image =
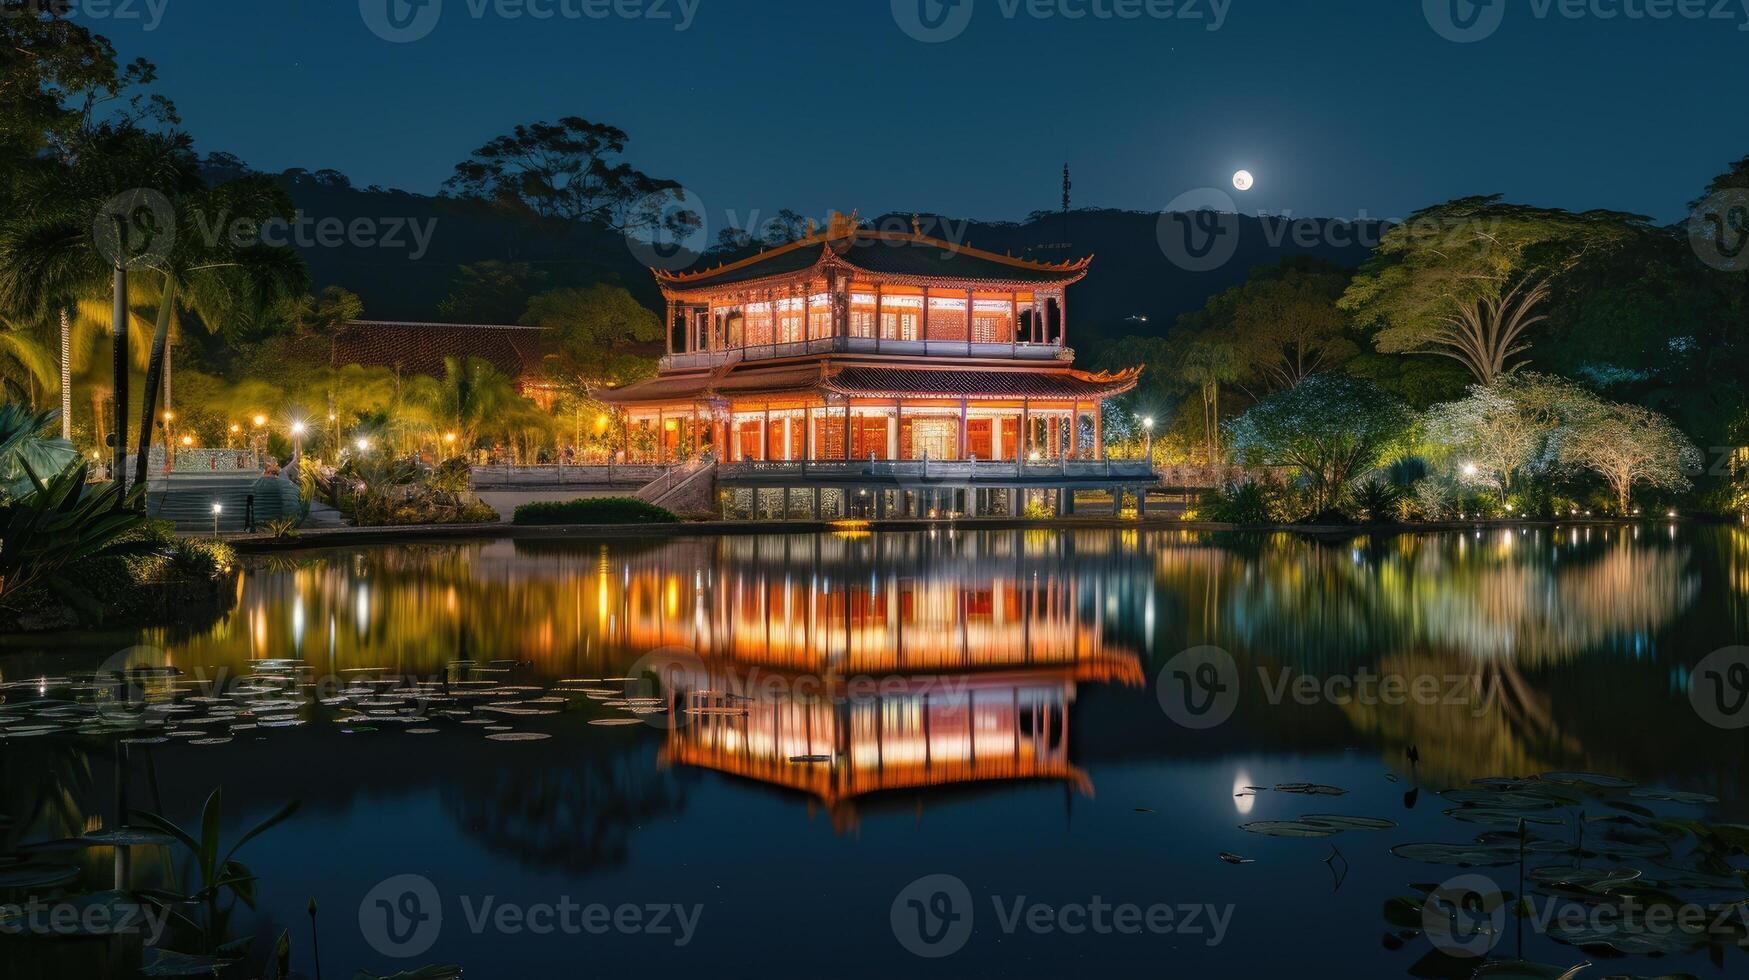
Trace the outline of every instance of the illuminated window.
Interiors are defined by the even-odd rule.
[[[853,311],[851,315],[850,328],[850,335],[854,337],[869,338],[874,337],[874,313],[870,311]]]

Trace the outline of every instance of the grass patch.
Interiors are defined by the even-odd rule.
[[[566,502],[554,501],[525,504],[516,508],[512,523],[521,526],[543,526],[581,524],[667,524],[678,523],[679,519],[674,513],[636,498],[621,497],[579,499]]]

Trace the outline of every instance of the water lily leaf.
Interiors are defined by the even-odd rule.
[[[522,732],[504,732],[487,735],[488,740],[504,742],[514,742],[535,741],[549,739],[550,735],[544,733]]]
[[[1540,866],[1527,874],[1533,880],[1546,885],[1570,887],[1601,893],[1617,888],[1642,877],[1642,872],[1632,868],[1593,868],[1567,865]]]
[[[1543,773],[1540,778],[1546,782],[1573,784],[1581,784],[1604,789],[1629,789],[1637,786],[1635,782],[1619,777],[1606,774],[1587,772],[1563,772]]]
[[[1496,960],[1483,963],[1472,975],[1472,980],[1571,980],[1592,965],[1588,961],[1569,967],[1563,967],[1520,960]]]
[[[792,763],[807,764],[828,763],[832,761],[833,757],[829,755],[813,754],[815,755],[799,755],[790,757],[788,761]]]
[[[1291,838],[1317,838],[1333,836],[1340,830],[1326,826],[1299,821],[1261,821],[1241,825],[1239,829],[1252,833],[1268,836]]]
[[[1254,859],[1247,858],[1228,852],[1220,852],[1219,859],[1226,863],[1236,865],[1241,865],[1255,863]]]
[[[65,884],[77,880],[81,871],[75,867],[32,864],[21,864],[8,867],[0,867],[0,888],[26,888],[49,887]]]
[[[209,956],[195,955],[153,948],[148,950],[148,960],[140,972],[143,977],[173,977],[216,976],[223,970],[232,965],[232,961]]]
[[[1340,815],[1313,814],[1300,817],[1301,822],[1346,831],[1379,831],[1397,828],[1397,824],[1387,819]]]
[[[1348,790],[1327,785],[1304,783],[1292,783],[1290,784],[1278,784],[1273,788],[1278,792],[1308,795],[1321,795],[1338,796],[1347,795]]]
[[[168,835],[147,830],[132,828],[118,828],[116,829],[90,832],[82,836],[81,840],[94,846],[170,846],[176,843],[176,839]]]
[[[633,718],[605,718],[603,719],[592,719],[587,723],[593,726],[610,727],[630,726],[644,724],[639,719]]]
[[[1687,805],[1705,805],[1716,804],[1720,802],[1717,797],[1702,793],[1662,790],[1642,790],[1635,790],[1629,794],[1633,798],[1659,802],[1666,802]]]

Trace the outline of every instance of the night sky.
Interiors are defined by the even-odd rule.
[[[229,150],[261,170],[338,168],[359,183],[434,192],[468,151],[519,122],[576,114],[628,130],[635,166],[683,182],[715,212],[928,210],[992,220],[1057,206],[1062,163],[1073,165],[1076,205],[1158,209],[1188,189],[1222,186],[1243,166],[1259,178],[1240,209],[1300,215],[1396,217],[1455,195],[1496,192],[1535,205],[1630,210],[1675,222],[1708,180],[1749,151],[1744,98],[1749,51],[1749,0],[1726,0],[1729,19],[1567,19],[1543,0],[1513,0],[1493,35],[1468,45],[1442,38],[1421,0],[1219,0],[1226,16],[1216,31],[1213,0],[1194,0],[1173,19],[1033,18],[1013,0],[974,0],[964,33],[945,43],[923,44],[903,32],[890,0],[697,0],[691,28],[680,32],[681,0],[660,0],[660,18],[505,17],[484,0],[446,0],[428,37],[396,45],[371,32],[359,0],[150,0],[162,13],[154,24],[143,0],[125,2],[128,14],[86,20],[127,55],[151,58],[202,150]],[[1076,11],[1145,0],[1059,0]],[[527,0],[543,9],[579,11],[585,0]],[[1590,0],[1606,12],[1625,0]]]

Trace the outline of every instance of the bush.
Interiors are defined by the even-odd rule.
[[[1367,523],[1387,523],[1399,519],[1406,494],[1399,486],[1385,478],[1365,479],[1356,484],[1352,492],[1352,505],[1356,516]]]
[[[544,526],[578,524],[670,524],[679,522],[679,518],[671,512],[636,498],[614,497],[610,498],[587,498],[564,502],[555,501],[530,503],[518,506],[514,514],[513,523],[522,526]]]
[[[1197,515],[1202,520],[1220,523],[1245,524],[1265,524],[1278,522],[1281,518],[1281,495],[1278,489],[1256,481],[1229,482],[1202,495],[1196,508]]]

